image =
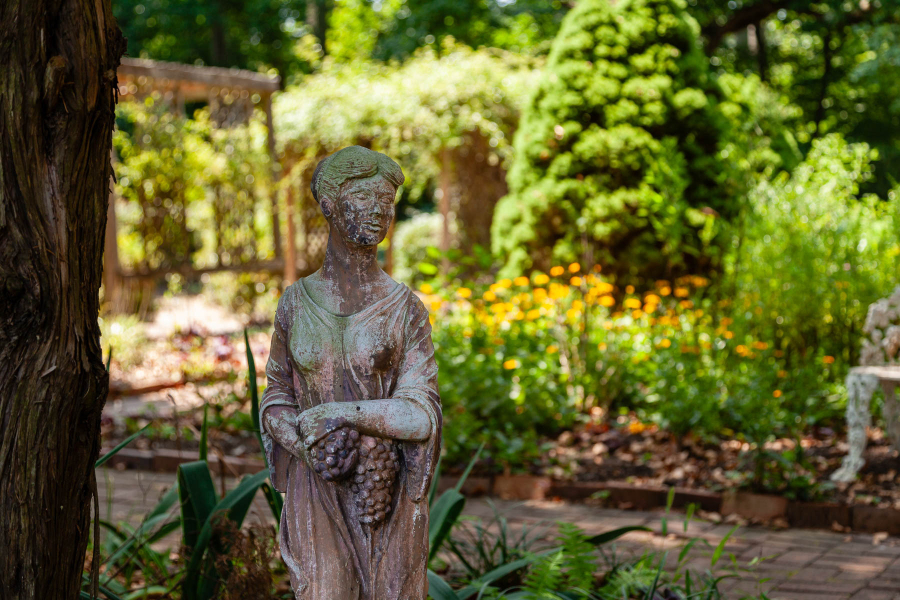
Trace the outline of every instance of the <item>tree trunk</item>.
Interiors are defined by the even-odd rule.
[[[110,9],[110,0],[3,0],[0,4],[0,599],[70,600],[77,597],[89,534],[93,464],[98,457],[100,416],[109,389],[99,341],[98,314],[105,227],[111,175],[110,154],[116,92],[116,70],[125,44]]]

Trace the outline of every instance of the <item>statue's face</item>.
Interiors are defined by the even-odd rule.
[[[350,180],[343,185],[330,225],[347,241],[357,245],[374,246],[380,243],[385,237],[394,216],[394,203],[396,188],[379,174],[369,178]]]

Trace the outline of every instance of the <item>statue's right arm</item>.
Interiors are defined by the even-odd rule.
[[[270,354],[266,369],[267,385],[261,404],[260,426],[278,444],[291,454],[305,460],[305,450],[297,426],[300,412],[293,387],[293,375],[287,339],[287,311],[285,295],[279,302],[275,318]]]

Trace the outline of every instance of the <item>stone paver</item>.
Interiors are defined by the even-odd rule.
[[[742,527],[735,530],[725,545],[726,551],[717,567],[728,567],[733,559],[742,570],[736,578],[723,581],[720,587],[728,600],[736,600],[765,591],[771,600],[900,600],[900,538],[889,538],[875,545],[871,534],[848,534],[796,529],[778,531],[756,527]],[[560,522],[574,523],[590,535],[629,525],[644,525],[653,532],[631,532],[614,544],[618,558],[638,556],[647,551],[672,550],[667,561],[670,565],[689,538],[698,537],[707,543],[696,543],[686,559],[688,566],[702,572],[709,570],[712,550],[732,530],[732,526],[693,520],[684,533],[683,515],[604,509],[586,505],[547,501],[489,501],[477,498],[468,500],[466,514],[484,519],[493,518],[495,509],[504,515],[512,528],[528,527],[531,531]],[[102,469],[98,477],[101,518],[137,524],[174,482],[174,474]],[[271,513],[263,498],[258,495],[248,516],[249,523],[272,523]],[[229,489],[235,485],[235,479],[226,478],[224,485]],[[667,535],[662,535],[664,517],[667,522]],[[215,478],[217,489],[222,485],[221,479]]]

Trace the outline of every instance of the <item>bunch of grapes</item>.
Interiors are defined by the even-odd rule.
[[[357,461],[360,436],[359,432],[348,425],[332,432],[320,440],[311,450],[313,467],[325,481],[335,481],[341,479],[351,472]]]
[[[399,471],[399,459],[393,440],[363,435],[359,439],[359,459],[351,487],[356,497],[356,502],[360,512],[360,522],[374,526],[384,521],[391,508],[393,487]]]

